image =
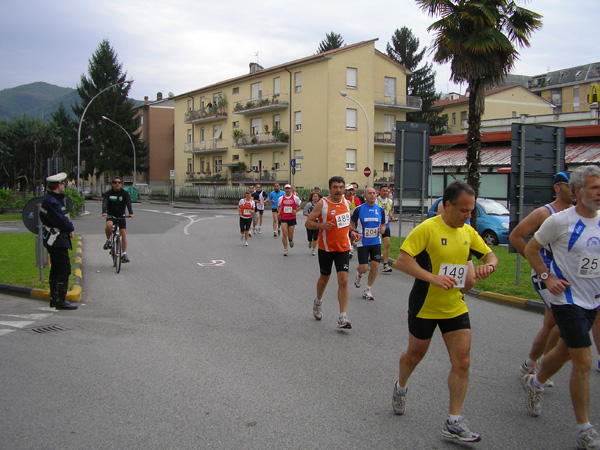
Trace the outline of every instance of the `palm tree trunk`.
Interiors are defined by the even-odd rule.
[[[481,179],[480,169],[481,159],[481,118],[484,112],[485,90],[485,85],[483,80],[477,79],[473,79],[469,81],[469,90],[470,94],[469,99],[468,127],[467,146],[467,172],[466,181],[474,190],[477,198],[479,195],[479,191]],[[477,209],[474,209],[471,221],[472,226],[475,227],[477,219]]]

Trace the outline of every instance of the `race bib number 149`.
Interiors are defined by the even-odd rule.
[[[445,264],[441,264],[440,269],[438,275],[447,275],[452,277],[456,280],[457,284],[454,286],[457,288],[461,288],[465,286],[465,282],[468,269],[468,265]]]

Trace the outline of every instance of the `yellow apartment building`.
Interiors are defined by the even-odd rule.
[[[554,114],[566,113],[589,112],[591,107],[588,97],[593,88],[596,93],[600,82],[600,62],[595,62],[589,64],[558,70],[535,76],[529,82],[529,86],[530,90],[555,105]]]
[[[485,92],[485,111],[482,117],[482,121],[495,119],[516,118],[523,116],[553,114],[553,104],[519,85],[514,85],[489,90]],[[468,95],[454,95],[437,102],[432,107],[442,109],[442,114],[447,114],[448,118],[448,134],[457,134],[466,133],[468,126],[467,122],[468,116]]]
[[[317,185],[324,187],[331,176],[339,175],[363,185],[366,180],[363,173],[368,161],[372,172],[377,172],[376,180],[392,175],[395,149],[394,129],[396,121],[404,121],[407,112],[420,110],[422,99],[406,95],[406,76],[412,72],[374,48],[376,39],[346,46],[269,68],[252,63],[248,74],[214,84],[174,97],[175,103],[175,183],[179,186],[210,183],[233,184],[260,182],[268,187],[276,182],[289,182],[298,187],[311,188]],[[346,91],[347,97],[342,96],[339,91]]]

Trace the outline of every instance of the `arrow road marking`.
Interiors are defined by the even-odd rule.
[[[211,260],[211,263],[197,263],[198,265],[203,267],[206,266],[224,266],[225,262],[224,260]]]

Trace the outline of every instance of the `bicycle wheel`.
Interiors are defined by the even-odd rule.
[[[115,267],[116,266],[115,251],[114,252],[115,246],[116,236],[114,232],[111,235],[111,246],[109,251],[109,255],[110,255],[112,259],[113,267]]]
[[[114,257],[115,259],[115,269],[117,274],[120,273],[121,267],[121,261],[122,253],[121,240],[120,236],[115,239]]]

